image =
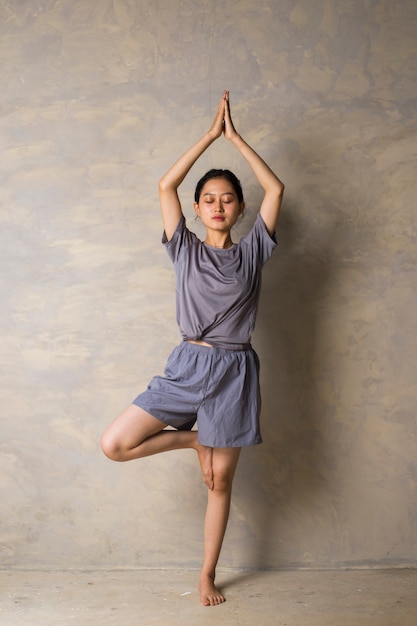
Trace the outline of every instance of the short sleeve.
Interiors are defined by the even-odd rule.
[[[271,256],[278,243],[275,234],[271,236],[267,229],[264,221],[260,213],[258,213],[252,229],[246,236],[242,238],[242,243],[250,246],[253,252],[257,257],[262,266]]]
[[[186,226],[186,221],[184,215],[182,215],[175,230],[173,235],[170,240],[167,240],[166,234],[164,231],[162,238],[162,242],[171,260],[175,265],[182,249],[191,245],[196,237]]]

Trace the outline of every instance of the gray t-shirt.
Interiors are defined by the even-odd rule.
[[[252,228],[240,242],[227,249],[215,248],[204,243],[192,232],[187,228],[184,215],[180,220],[172,238],[168,241],[164,233],[162,241],[175,268],[176,274],[176,299],[177,321],[184,340],[203,340],[217,347],[232,349],[240,349],[249,345],[255,324],[261,284],[261,270],[264,263],[268,260],[277,244],[275,237],[270,236],[259,212]]]

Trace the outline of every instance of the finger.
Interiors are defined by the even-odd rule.
[[[230,103],[228,97],[227,98],[225,102],[225,117],[227,116],[228,119],[230,119]]]
[[[225,110],[225,102],[223,98],[219,103],[216,117],[222,118],[222,119],[224,118]]]

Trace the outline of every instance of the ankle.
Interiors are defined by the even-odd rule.
[[[200,578],[201,580],[208,579],[213,582],[214,582],[215,578],[215,569],[210,568],[208,569],[207,569],[203,567],[201,570],[200,574]]]

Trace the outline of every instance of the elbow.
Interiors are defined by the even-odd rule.
[[[285,185],[280,181],[277,182],[277,183],[271,191],[271,198],[274,198],[275,202],[279,204],[281,203],[283,196],[285,188]]]
[[[158,185],[159,193],[160,195],[172,192],[176,192],[178,185],[166,176],[164,176],[158,181]]]
[[[282,199],[283,193],[284,195],[285,186],[283,182],[277,178],[275,178],[275,179],[271,185],[267,188],[266,187],[266,192],[272,199],[273,197],[278,200]]]

